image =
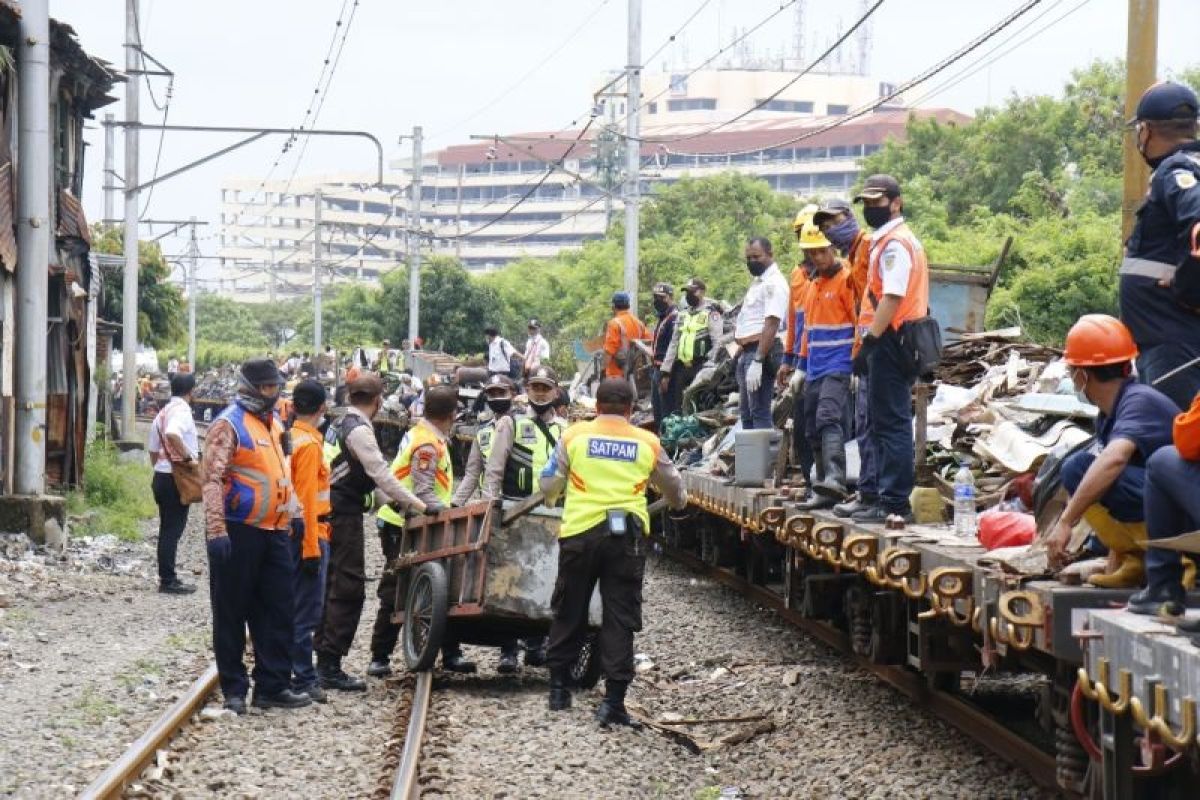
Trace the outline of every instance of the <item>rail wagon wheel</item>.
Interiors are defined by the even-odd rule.
[[[424,562],[416,569],[411,579],[405,605],[405,621],[403,627],[403,645],[405,662],[409,671],[425,671],[431,668],[436,660],[445,631],[448,607],[448,583],[444,568],[439,562]]]
[[[597,633],[591,632],[586,635],[575,662],[570,666],[570,680],[576,686],[583,689],[590,689],[596,685],[601,673],[601,666]]]

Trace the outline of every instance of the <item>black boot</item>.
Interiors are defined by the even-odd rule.
[[[552,670],[551,673],[548,706],[550,711],[560,711],[571,707],[572,698],[568,686],[569,682],[566,674],[560,670]]]
[[[513,674],[519,671],[519,646],[514,642],[501,648],[500,657],[497,666],[497,672],[501,674]]]
[[[449,645],[443,645],[442,652],[442,668],[447,671],[465,674],[472,674],[476,672],[476,665],[465,658],[459,645],[456,643]]]
[[[805,511],[819,510],[831,508],[837,499],[827,498],[816,490],[825,480],[826,473],[825,460],[822,456],[819,445],[816,441],[810,441],[811,451],[815,457],[815,477],[809,475],[806,480],[807,494],[804,500],[797,504],[798,510]]]
[[[308,694],[295,692],[290,689],[286,689],[274,694],[262,694],[256,688],[251,701],[252,705],[259,708],[270,708],[293,709],[311,705],[312,699]]]
[[[624,701],[628,686],[628,681],[616,681],[609,679],[606,683],[606,694],[595,712],[595,718],[604,728],[613,725],[626,726],[636,730],[642,727],[641,723],[631,717],[626,710]]]
[[[540,667],[545,665],[547,656],[546,641],[546,636],[528,638],[525,642],[525,649],[524,662],[526,666],[531,666]]]
[[[318,665],[317,669],[320,684],[322,688],[344,691],[365,691],[366,683],[361,679],[350,675],[342,669],[340,657],[323,654],[318,654]]]
[[[820,455],[823,466],[824,477],[813,486],[815,493],[828,498],[835,503],[844,499],[846,495],[845,478],[846,457],[845,444],[840,431],[835,427],[825,429],[822,433]]]
[[[837,504],[832,509],[834,515],[840,518],[850,518],[854,514],[859,511],[878,505],[878,498],[873,495],[868,495],[856,494],[846,502]]]
[[[1182,616],[1186,609],[1186,593],[1181,583],[1164,583],[1141,589],[1130,597],[1128,603],[1128,610],[1135,614],[1173,618]],[[1195,633],[1185,626],[1180,624],[1179,629],[1186,633]]]

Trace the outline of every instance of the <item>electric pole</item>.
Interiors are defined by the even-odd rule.
[[[1137,104],[1143,92],[1155,82],[1158,27],[1158,0],[1129,0],[1127,25],[1126,86],[1125,119],[1135,116]],[[1149,177],[1149,169],[1134,145],[1135,132],[1130,131],[1123,152],[1122,240],[1127,239],[1132,230],[1135,212],[1144,197]]]
[[[188,299],[188,361],[194,372],[196,360],[196,332],[197,274],[199,255],[199,250],[196,233],[197,220],[194,215],[190,220],[191,231],[188,249],[189,264],[186,279]]]
[[[21,5],[17,51],[18,79],[18,142],[17,243],[21,266],[16,270],[15,289],[16,342],[15,451],[14,489],[17,495],[42,495],[45,489],[48,288],[45,267],[50,261],[50,152],[49,115],[50,93],[48,0],[25,0]],[[30,531],[40,539],[44,531]]]
[[[314,352],[322,352],[322,285],[321,262],[321,228],[322,192],[318,187],[314,193],[314,225],[313,248],[313,306],[314,312],[313,335],[313,342]]]
[[[137,404],[138,294],[139,263],[138,232],[139,130],[139,98],[142,75],[139,69],[140,39],[137,27],[138,0],[126,0],[126,20],[125,71],[129,77],[125,88],[126,102],[125,153],[125,194],[123,245],[125,262],[123,273],[122,318],[123,392],[121,436],[128,441],[135,437],[135,417]]]
[[[422,167],[422,126],[414,126],[412,135],[413,159],[411,189],[411,208],[408,238],[410,250],[409,255],[409,272],[410,284],[408,337],[413,348],[419,335],[421,244],[420,226],[421,221]]]
[[[624,202],[625,222],[624,290],[630,294],[632,313],[637,314],[639,217],[640,167],[639,116],[640,94],[641,24],[641,0],[629,0],[628,9],[627,110],[626,169],[626,188]]]
[[[104,196],[104,218],[103,222],[106,226],[113,224],[115,211],[115,136],[114,115],[110,113],[105,113],[103,122],[104,130],[104,180],[103,184]]]

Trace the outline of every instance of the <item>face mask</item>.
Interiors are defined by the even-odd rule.
[[[1087,381],[1086,373],[1084,373],[1084,378],[1083,385],[1075,389],[1074,391],[1076,399],[1083,403],[1091,405],[1092,404],[1085,392]]]
[[[699,306],[700,302],[700,298],[698,294],[693,292],[688,292],[686,295],[686,301],[689,307],[695,308]]]
[[[1144,141],[1140,137],[1135,137],[1135,145],[1139,153],[1151,169],[1156,169],[1166,158],[1168,154],[1152,158],[1146,155],[1146,149],[1149,139],[1148,135]]]
[[[843,251],[848,250],[859,230],[858,222],[851,216],[849,216],[845,219],[825,232],[826,237],[838,248]]]
[[[760,276],[765,272],[767,265],[763,263],[747,258],[746,263],[747,268],[751,275],[756,277]]]
[[[264,416],[272,411],[278,399],[278,395],[268,398],[263,396],[258,387],[251,384],[239,375],[239,383],[237,391],[237,403],[255,415]]]
[[[536,414],[540,416],[544,414],[553,407],[553,401],[545,403],[538,403],[530,401],[530,404]]]
[[[653,307],[659,314],[663,314],[669,309],[670,305],[666,299],[655,297],[653,300]]]
[[[511,409],[513,400],[506,398],[504,399],[489,399],[486,401],[487,405],[494,413],[498,415],[507,413]]]
[[[891,217],[891,213],[890,206],[868,206],[863,209],[864,218],[868,226],[874,229],[878,229],[887,223]]]

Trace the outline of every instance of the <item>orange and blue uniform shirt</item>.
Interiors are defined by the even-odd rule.
[[[853,349],[855,342],[855,326],[857,314],[857,295],[854,288],[851,268],[839,258],[840,269],[831,277],[818,277],[809,284],[804,312],[805,326],[801,339],[800,354],[797,366],[805,371],[811,382],[830,375],[850,375]]]
[[[787,326],[783,359],[784,364],[794,368],[800,366],[802,338],[805,325],[805,308],[809,291],[813,282],[805,264],[801,263],[794,268],[790,276],[789,311],[789,318],[786,322]]]

